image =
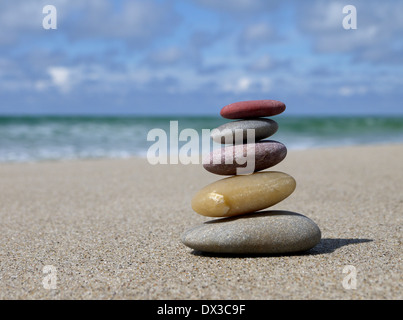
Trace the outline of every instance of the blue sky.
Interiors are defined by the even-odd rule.
[[[124,0],[117,1],[96,0],[2,0],[0,4],[0,114],[140,114],[144,115],[197,114],[215,115],[224,105],[236,101],[254,99],[276,99],[287,103],[287,114],[403,114],[403,1],[395,0],[376,1],[368,0],[329,1],[317,0],[292,1],[248,0]],[[44,30],[42,8],[49,3],[57,8],[57,30]],[[345,15],[341,9],[346,5],[354,5],[357,10],[357,30],[346,30],[341,26]]]

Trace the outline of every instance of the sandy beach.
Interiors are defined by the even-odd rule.
[[[205,185],[222,178],[204,170],[201,165],[151,165],[144,159],[90,160],[13,164],[0,164],[0,299],[270,299],[402,299],[403,286],[402,275],[403,161],[403,145],[365,146],[289,151],[285,160],[271,169],[291,174],[297,180],[297,187],[292,196],[271,208],[294,211],[306,215],[318,224],[322,232],[322,240],[316,247],[305,253],[296,255],[258,256],[228,256],[210,255],[194,252],[180,242],[180,236],[185,230],[210,219],[194,213],[190,206],[191,197]],[[343,279],[352,273],[342,273],[345,266],[353,266],[356,271],[356,289],[343,286]],[[52,266],[57,288],[50,289],[43,285],[45,266]]]

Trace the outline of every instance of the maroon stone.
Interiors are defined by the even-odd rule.
[[[243,101],[237,102],[227,105],[221,109],[220,115],[225,118],[230,119],[243,119],[259,117],[267,117],[276,115],[282,113],[286,107],[284,103],[279,101],[273,100],[252,100],[250,101]]]
[[[239,164],[243,156],[247,156],[247,144],[239,144],[241,145],[228,146],[214,150],[203,159],[203,167],[209,172],[220,175],[237,175],[237,168],[245,168],[247,164]],[[273,140],[264,140],[253,144],[255,148],[254,159],[254,167],[250,173],[263,170],[271,167],[281,162],[286,156],[287,150],[284,144]],[[230,163],[225,163],[227,151],[232,157]]]

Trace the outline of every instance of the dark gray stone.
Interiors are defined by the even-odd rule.
[[[211,137],[215,142],[225,144],[235,144],[235,134],[236,130],[242,130],[242,140],[238,143],[247,142],[247,129],[252,129],[255,133],[255,142],[271,136],[278,130],[278,125],[276,121],[269,119],[265,119],[259,118],[261,119],[240,120],[226,123],[216,128],[218,130],[212,132]]]

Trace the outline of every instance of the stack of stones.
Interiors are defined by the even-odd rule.
[[[284,159],[287,153],[287,149],[282,143],[271,140],[262,140],[274,134],[278,128],[278,124],[274,120],[265,118],[281,114],[285,109],[285,104],[279,101],[271,100],[255,100],[232,103],[226,106],[220,112],[221,116],[228,119],[242,119],[224,124],[212,132],[211,139],[222,144],[232,140],[232,144],[217,150],[213,150],[203,162],[204,168],[212,173],[220,175],[233,175],[206,186],[195,195],[192,200],[192,209],[202,215],[215,218],[225,217],[208,221],[185,232],[182,236],[182,242],[187,246],[197,251],[216,253],[255,254],[279,254],[305,251],[317,245],[322,237],[319,227],[310,219],[303,215],[294,212],[274,210],[268,211],[260,211],[280,202],[292,194],[296,186],[294,178],[285,173],[274,171],[257,172],[275,166]],[[250,174],[237,174],[242,167],[246,167],[247,163],[240,164],[237,160],[246,155],[250,141],[249,129],[254,129],[254,167]],[[224,161],[227,154],[232,155],[231,161]],[[242,142],[238,144],[235,138],[242,136]]]

